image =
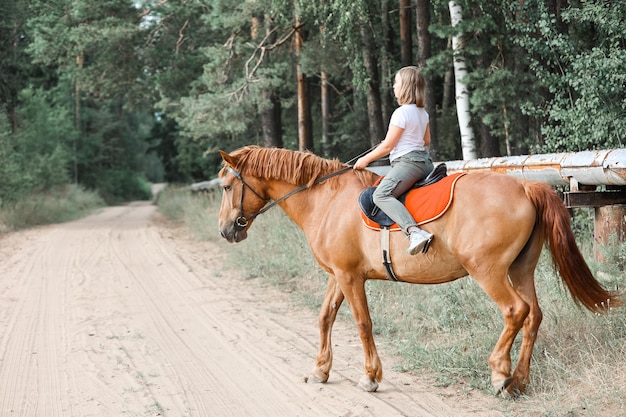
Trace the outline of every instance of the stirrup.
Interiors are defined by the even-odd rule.
[[[427,241],[424,246],[421,252],[421,253],[425,254],[428,250],[434,237],[434,235],[432,235]]]
[[[427,233],[430,236],[415,247],[411,249],[407,249],[407,253],[413,256],[420,252],[422,253],[426,253],[429,248],[432,241],[434,237],[435,236],[427,232],[419,230],[421,231],[419,232],[412,232],[415,233],[420,233],[421,237],[423,237],[423,233]]]

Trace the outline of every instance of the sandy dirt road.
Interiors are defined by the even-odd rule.
[[[386,376],[378,392],[370,395],[355,387],[362,373],[362,352],[355,330],[346,323],[338,323],[334,331],[335,369],[328,384],[305,384],[304,377],[314,362],[318,338],[316,313],[295,308],[282,293],[236,277],[236,273],[223,270],[223,257],[217,244],[192,242],[180,230],[167,225],[149,202],[108,208],[79,221],[8,234],[0,239],[0,416],[57,416],[85,417],[154,416],[447,416],[499,416],[497,399],[449,394],[419,381],[415,376],[394,372],[390,361],[383,356]]]

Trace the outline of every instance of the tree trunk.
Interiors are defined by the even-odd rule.
[[[396,71],[391,66],[392,59],[388,51],[394,51],[394,46],[391,40],[393,36],[391,32],[391,26],[389,20],[389,0],[382,0],[380,9],[381,17],[382,38],[381,40],[383,47],[380,53],[381,59],[381,78],[383,86],[393,86],[393,77]],[[394,99],[391,88],[385,88],[381,94],[381,112],[383,123],[389,120],[395,106]]]
[[[569,6],[569,2],[566,0],[546,0],[547,5],[548,13],[554,17],[556,22],[556,26],[559,33],[566,34],[568,30],[568,26],[566,22],[562,19],[562,11],[567,9]]]
[[[467,71],[463,49],[463,35],[459,33],[453,37],[452,41],[454,61],[455,85],[457,112],[461,138],[461,146],[464,160],[476,159],[476,146],[474,134],[471,123],[469,92],[467,86],[463,80],[467,76]],[[462,21],[462,10],[461,6],[453,1],[449,1],[449,6],[452,26],[455,27]]]
[[[82,134],[81,97],[81,88],[78,76],[76,76],[74,82],[75,82],[74,101],[75,108],[74,109],[75,127],[77,134],[74,136],[72,144],[73,160],[73,179],[75,184],[78,184],[79,179],[78,158],[78,141]],[[84,66],[85,56],[84,51],[80,51],[76,58],[77,74],[81,74]]]
[[[328,74],[322,70],[321,75],[321,90],[320,94],[321,106],[322,130],[322,155],[327,158],[330,157],[330,148],[331,148],[329,132],[330,120],[330,101],[328,83]]]
[[[418,42],[418,64],[420,68],[424,69],[426,65],[426,60],[431,57],[431,38],[429,30],[430,18],[430,2],[427,0],[416,0],[416,26]],[[430,132],[431,138],[430,153],[432,158],[436,160],[438,156],[437,113],[436,100],[433,81],[430,77],[426,77],[426,88],[425,107],[430,117]]]
[[[328,158],[331,156],[330,129],[330,91],[328,79],[329,79],[329,75],[324,67],[322,65],[320,77],[320,95],[321,117],[321,138],[322,156]],[[325,51],[324,28],[322,24],[319,28],[321,43],[321,50]]]
[[[443,92],[442,105],[441,107],[443,112],[444,112],[452,107],[452,98],[454,94],[454,71],[452,67],[446,71],[444,77]]]
[[[376,59],[376,55],[375,45],[371,30],[367,26],[366,22],[361,21],[360,33],[361,31],[362,49],[365,69],[369,79],[367,93],[367,104],[370,139],[370,145],[375,147],[384,137],[385,133],[382,118],[380,89],[379,84],[378,64]]]
[[[269,147],[283,147],[282,135],[281,105],[277,90],[272,87],[267,87],[260,92],[262,99],[259,109],[264,146]],[[253,16],[251,24],[251,39],[256,40],[265,21],[271,21],[271,19],[265,19],[264,15]],[[271,62],[271,51],[268,51],[265,60]],[[268,26],[265,29],[265,34],[269,36],[272,28]],[[275,36],[270,36],[266,39],[269,43],[273,43]]]
[[[475,124],[477,125],[477,132],[479,136],[478,142],[480,145],[480,157],[494,157],[501,156],[499,139],[491,133],[490,127],[483,122],[483,114],[477,113],[478,117]],[[487,68],[491,65],[493,65],[493,61],[491,61],[491,55],[486,53],[481,53],[476,59],[476,64],[478,68]],[[508,141],[507,128],[508,119],[507,115],[506,106],[503,106],[502,120],[505,127],[505,141]]]
[[[281,104],[278,96],[274,89],[267,88],[263,90],[261,93],[264,105],[260,110],[261,123],[263,132],[264,146],[269,147],[283,147],[281,117]]]
[[[401,60],[402,66],[408,66],[413,64],[412,49],[411,11],[410,4],[410,0],[399,0],[399,13],[400,35]]]
[[[14,70],[8,73],[8,83],[7,87],[6,108],[12,131],[16,132],[19,126],[18,124],[17,107],[18,107],[20,83],[19,83],[17,74]],[[19,50],[19,42],[21,33],[21,24],[15,16],[15,21],[13,22],[12,41],[11,45],[13,61],[17,66]],[[2,101],[3,96],[0,96],[0,108],[4,108],[5,104]],[[0,87],[6,87],[1,85],[0,85]]]
[[[298,121],[298,142],[300,151],[314,151],[311,128],[312,124],[311,122],[310,103],[308,95],[308,81],[306,75],[302,72],[300,62],[301,47],[304,39],[302,33],[303,28],[296,14],[295,23],[297,29],[294,38],[294,48],[296,56],[297,93]]]
[[[493,157],[500,156],[499,146],[499,142],[497,138],[492,135],[489,126],[481,122],[480,124],[481,142],[481,157]]]
[[[454,95],[454,69],[451,65],[448,70],[447,69],[444,76],[443,93],[442,104],[441,108],[444,113],[452,107],[452,98]],[[447,49],[453,48],[452,47],[451,39],[448,39]]]

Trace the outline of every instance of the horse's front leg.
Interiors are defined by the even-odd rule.
[[[364,286],[365,282],[364,278],[347,275],[337,275],[336,279],[344,295],[348,301],[353,316],[363,345],[365,360],[365,374],[358,383],[358,387],[368,392],[375,392],[378,388],[378,384],[382,379],[382,365],[380,361],[374,341],[372,330],[372,323],[370,315]]]
[[[332,327],[336,318],[339,309],[344,299],[344,296],[334,276],[330,273],[326,294],[322,304],[319,317],[320,339],[320,345],[315,366],[309,376],[308,381],[322,383],[327,382],[332,366],[332,346],[331,339]]]

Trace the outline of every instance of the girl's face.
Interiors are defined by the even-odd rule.
[[[401,86],[401,80],[399,74],[397,74],[394,79],[393,87],[393,91],[396,98],[398,98]]]

